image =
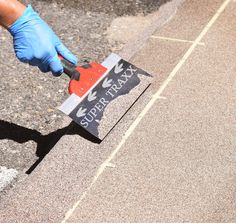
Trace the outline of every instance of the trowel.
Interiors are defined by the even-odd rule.
[[[125,114],[134,104],[143,93],[150,85],[152,80],[152,76],[146,72],[120,57],[119,55],[112,53],[100,64],[99,63],[86,61],[82,66],[76,66],[71,64],[63,58],[59,56],[62,62],[64,68],[64,72],[70,77],[69,90],[70,95],[58,109],[70,117],[75,122],[98,139],[103,140],[110,131],[112,130]]]

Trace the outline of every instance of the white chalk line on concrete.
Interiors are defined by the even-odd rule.
[[[106,167],[115,168],[117,166],[115,164],[111,163],[107,163]]]
[[[159,36],[152,35],[151,38],[155,39],[164,40],[176,42],[190,43],[194,43],[194,41],[187,40],[174,38],[167,37]],[[205,43],[201,42],[199,42],[198,45],[203,46],[205,46]]]
[[[168,97],[160,96],[157,98],[160,99],[166,100],[167,98]],[[154,96],[154,95],[153,94],[153,96]]]
[[[74,205],[66,214],[65,217],[61,223],[66,223],[66,222],[71,216],[75,210],[86,196],[98,179],[102,174],[106,168],[110,166],[111,160],[113,160],[116,155],[120,150],[127,140],[132,134],[140,122],[149,111],[157,100],[159,99],[162,93],[178,72],[192,53],[209,30],[216,21],[221,14],[232,0],[225,0],[217,11],[211,19],[207,24],[199,35],[195,40],[187,51],[179,62],[172,71],[168,77],[161,86],[140,114],[135,121],[134,121],[126,132],[118,146],[116,148],[100,167],[97,172],[92,182],[85,192],[84,192],[80,198]]]

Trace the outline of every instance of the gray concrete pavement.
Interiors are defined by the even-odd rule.
[[[176,7],[179,6],[177,13],[169,22],[154,34],[155,37],[168,37],[163,39],[151,37],[140,52],[134,49],[127,52],[137,52],[131,60],[137,65],[156,75],[156,80],[154,84],[101,144],[92,143],[86,135],[76,128],[72,128],[53,149],[30,177],[20,184],[5,197],[0,204],[0,215],[3,222],[190,222],[227,222],[234,223],[236,219],[235,206],[235,146],[235,110],[236,106],[234,64],[236,51],[233,43],[236,38],[232,34],[236,24],[233,17],[236,4],[232,1],[215,0],[210,4],[205,1],[186,1],[180,6],[176,0],[162,8],[158,21],[163,20],[162,24],[169,20],[170,16],[175,14]],[[149,109],[142,110],[149,101],[154,102]],[[227,9],[217,12],[224,2]],[[194,41],[199,39],[199,34],[204,34],[198,43]],[[215,22],[209,24],[210,20]]]
[[[112,15],[123,16],[141,14],[147,14],[153,12],[155,12],[160,6],[166,2],[170,1],[168,0],[145,0],[139,1],[127,0],[123,0],[121,5],[121,1],[111,0],[113,1],[107,0],[68,0],[44,0],[47,2],[56,2],[62,4],[63,7],[68,7],[78,9],[78,8],[84,11],[89,11],[99,13],[114,14]]]

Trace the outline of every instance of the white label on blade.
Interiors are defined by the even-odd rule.
[[[76,107],[81,101],[81,98],[78,96],[74,94],[73,94],[65,101],[64,102],[59,108],[59,110],[60,110],[66,114],[67,115],[69,115]]]
[[[104,61],[102,64],[102,66],[106,67],[108,70],[107,74],[121,59],[122,58],[118,55],[113,53],[111,53]]]

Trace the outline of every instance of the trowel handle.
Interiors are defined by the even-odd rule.
[[[79,80],[80,78],[80,74],[78,70],[76,70],[76,65],[75,65],[71,63],[65,59],[60,55],[57,56],[59,56],[59,60],[60,59],[64,69],[64,73],[67,74],[68,78],[69,76],[71,80]]]

